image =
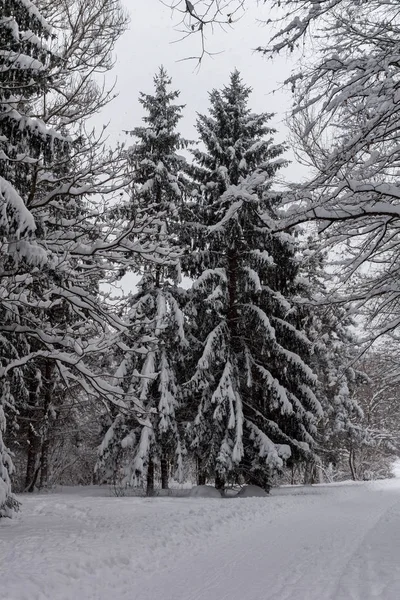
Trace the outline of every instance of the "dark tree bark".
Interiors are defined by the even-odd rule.
[[[235,248],[228,250],[228,291],[229,303],[227,313],[227,322],[231,337],[233,351],[236,353],[240,351],[240,337],[238,334],[238,322],[239,318],[237,308],[237,293],[238,283],[237,279],[238,275],[238,252]]]
[[[29,429],[28,440],[28,450],[26,470],[25,483],[25,491],[32,493],[34,490],[37,478],[39,471],[39,455],[41,448],[40,438],[31,425]]]
[[[146,489],[146,495],[149,496],[153,496],[154,494],[154,463],[152,458],[150,457],[149,459],[147,472]]]
[[[225,479],[223,476],[218,473],[217,473],[215,477],[215,488],[221,492],[222,493],[224,492],[225,486]]]
[[[296,468],[294,462],[291,466],[291,485],[294,485],[295,483],[295,472]]]
[[[49,430],[54,423],[50,422],[49,408],[53,400],[52,396],[54,392],[54,388],[52,380],[54,369],[54,364],[49,361],[47,361],[45,365],[45,378],[44,403],[43,412],[44,414],[42,426],[41,454],[40,459],[40,488],[47,487],[48,483],[49,470],[49,466],[48,462],[50,446]]]
[[[169,464],[168,459],[165,453],[161,456],[161,483],[162,489],[168,489],[169,479]]]
[[[351,473],[352,478],[353,482],[357,480],[357,476],[355,462],[355,452],[353,448],[352,448],[349,453],[349,465]]]
[[[40,488],[44,488],[48,486],[48,480],[49,468],[48,461],[50,445],[50,440],[46,437],[42,444],[42,448],[40,462]]]
[[[199,472],[198,475],[197,480],[197,484],[200,485],[206,485],[206,476],[204,472]]]
[[[313,484],[318,483],[317,471],[316,464],[314,461],[308,461],[305,463],[304,478],[304,485],[311,485]]]
[[[206,483],[206,474],[202,467],[202,463],[201,459],[198,459],[197,462],[197,484],[200,485],[205,485]]]

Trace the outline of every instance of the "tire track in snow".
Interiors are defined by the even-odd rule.
[[[370,600],[370,597],[356,591],[352,596],[346,595],[346,590],[337,588],[349,562],[364,538],[375,528],[379,529],[389,511],[400,502],[400,490],[377,492],[367,486],[355,487],[339,490],[330,497],[316,496],[303,496],[290,499],[289,506],[293,511],[276,512],[271,504],[271,519],[265,519],[248,527],[247,531],[231,533],[228,540],[218,543],[211,540],[210,546],[193,560],[189,558],[178,563],[169,573],[152,580],[139,580],[138,585],[133,588],[135,600],[152,600],[160,598],[164,600],[297,600]],[[393,596],[377,596],[383,600],[400,600],[400,588],[396,588]],[[400,514],[395,530],[400,531]]]
[[[397,501],[394,505],[390,506],[366,532],[358,544],[338,583],[334,598],[340,598],[344,600],[399,600],[400,596],[400,501]]]

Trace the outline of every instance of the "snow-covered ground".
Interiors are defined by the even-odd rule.
[[[308,487],[280,488],[266,498],[222,499],[198,498],[118,498],[105,495],[107,491],[94,488],[65,489],[60,493],[23,497],[23,511],[16,519],[0,521],[0,600],[377,600],[400,600],[400,480],[386,482]]]

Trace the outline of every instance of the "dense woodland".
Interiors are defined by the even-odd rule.
[[[295,50],[314,31],[322,32],[312,59],[290,78],[294,107],[291,123],[292,144],[311,174],[307,183],[282,185],[281,174],[287,163],[287,147],[276,143],[270,114],[252,112],[251,91],[239,71],[227,73],[219,89],[210,90],[208,113],[197,115],[197,140],[188,142],[180,135],[180,120],[185,109],[165,67],[161,67],[139,99],[145,116],[129,134],[125,146],[108,147],[104,132],[93,131],[89,120],[113,99],[114,91],[102,85],[100,77],[112,69],[114,45],[129,23],[119,0],[0,0],[0,516],[10,516],[19,506],[13,492],[28,492],[61,484],[107,483],[121,495],[136,487],[149,495],[183,481],[211,483],[219,489],[250,482],[266,489],[275,484],[387,477],[400,448],[400,424],[398,340],[399,309],[398,240],[400,190],[397,183],[399,89],[398,63],[400,18],[395,2],[281,1],[282,26],[261,53]],[[177,4],[189,35],[198,35],[201,60],[206,60],[205,28],[233,21],[243,2],[232,2],[228,16],[213,1]],[[127,272],[138,276],[137,288],[123,295],[115,293]]]

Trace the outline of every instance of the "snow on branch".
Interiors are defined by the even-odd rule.
[[[205,269],[202,273],[196,280],[193,284],[193,289],[197,289],[202,287],[210,280],[219,279],[222,283],[226,284],[227,280],[227,276],[224,268],[215,268],[213,269]]]
[[[259,428],[252,422],[246,418],[245,424],[250,432],[250,438],[258,448],[260,457],[264,459],[269,466],[274,469],[280,469],[284,466],[284,461],[291,457],[291,452],[290,446],[285,444],[276,444]]]
[[[225,327],[226,327],[224,323],[219,323],[210,333],[207,338],[203,352],[201,357],[198,363],[198,369],[202,371],[207,371],[209,367],[212,355],[216,352],[217,348],[221,352],[222,348],[220,343],[224,333]],[[197,376],[195,375],[192,379],[193,379]]]
[[[53,29],[51,26],[43,16],[35,5],[31,0],[16,0],[16,2],[26,9],[30,16],[34,18],[39,24],[41,29],[45,31],[48,36],[53,36]]]
[[[282,415],[286,414],[290,415],[293,414],[293,406],[290,400],[289,401],[287,390],[281,385],[277,379],[273,377],[269,370],[262,365],[255,363],[255,366],[259,372],[263,379],[265,383],[273,393],[273,399],[271,399],[271,405],[275,408],[279,408]]]
[[[0,227],[5,231],[11,231],[15,234],[17,238],[24,233],[31,233],[35,231],[36,227],[33,216],[26,207],[23,200],[12,185],[0,175]]]
[[[259,307],[253,304],[245,304],[244,309],[249,312],[252,312],[256,318],[259,324],[264,330],[269,339],[275,340],[275,329],[273,328],[269,319],[265,312]]]

